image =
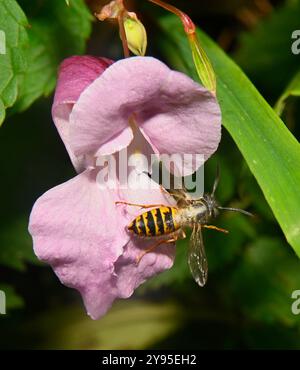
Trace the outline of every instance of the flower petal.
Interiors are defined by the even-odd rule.
[[[160,82],[169,69],[164,65],[153,58],[143,57],[132,57],[115,63],[111,66],[85,90],[78,101],[75,105],[70,118],[72,124],[70,136],[72,148],[77,155],[81,155],[90,152],[97,152],[103,145],[112,140],[124,130],[128,127],[130,116],[145,103],[157,94],[157,90]],[[125,146],[129,145],[129,139]]]
[[[105,314],[116,298],[128,298],[137,287],[147,279],[172,266],[175,252],[174,245],[163,245],[143,257],[138,265],[136,259],[152,242],[130,237],[126,230],[126,226],[141,210],[135,207],[128,212],[123,205],[116,208],[115,202],[120,199],[119,194],[120,190],[111,190],[100,188],[96,182],[97,170],[87,170],[69,181],[50,190],[37,200],[31,213],[29,229],[33,239],[35,253],[42,260],[50,264],[61,282],[67,286],[77,289],[81,293],[88,313],[94,320]],[[141,202],[141,196],[146,203],[161,202],[167,202],[159,189],[148,191],[132,192],[130,201]],[[128,190],[122,190],[122,198],[127,195]]]
[[[50,190],[37,200],[31,213],[29,230],[33,238],[35,254],[42,260],[50,264],[63,284],[76,289],[80,292],[83,298],[88,312],[94,319],[104,314],[117,296],[116,284],[114,274],[114,263],[123,252],[123,248],[130,239],[124,229],[126,221],[116,210],[114,202],[118,199],[115,191],[100,189],[97,184],[95,171],[85,171],[71,180]]]
[[[118,278],[117,283],[118,294],[120,298],[128,298],[133,294],[134,290],[142,284],[148,279],[172,267],[175,256],[175,243],[166,244],[166,243],[160,245],[151,252],[148,253],[143,256],[138,264],[136,262],[138,257],[140,257],[144,250],[152,247],[157,241],[156,239],[144,240],[135,237],[126,246],[123,254],[115,264],[115,272]]]
[[[99,58],[91,56],[75,56],[64,60],[60,67],[59,74],[52,111],[53,119],[60,135],[70,156],[72,162],[77,171],[80,172],[85,169],[84,158],[77,158],[74,154],[70,147],[69,138],[69,117],[74,104],[78,99],[81,93],[110,65],[114,62],[105,58]]]
[[[137,120],[140,125],[142,132],[149,138],[152,145],[161,153],[172,154],[172,153],[185,154],[198,154],[203,156],[203,160],[192,157],[185,162],[185,158],[182,156],[183,172],[181,175],[189,175],[199,168],[216,150],[219,144],[221,137],[221,111],[216,99],[210,92],[183,74],[171,70],[161,85],[160,91],[156,98],[151,100],[151,106],[144,110],[140,110]]]
[[[206,160],[215,151],[220,140],[221,128],[221,119],[220,110],[215,97],[208,91],[183,74],[178,72],[171,71],[166,65],[151,57],[132,57],[115,63],[111,66],[83,92],[75,105],[70,117],[72,123],[70,137],[72,148],[76,155],[99,152],[105,155],[105,144],[111,153],[111,147],[119,147],[114,141],[118,141],[122,131],[127,129],[129,118],[134,114],[141,129],[152,145],[155,152],[166,153],[196,153],[203,154]],[[123,147],[130,144],[131,138],[129,135],[122,143]]]

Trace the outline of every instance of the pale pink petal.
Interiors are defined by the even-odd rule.
[[[170,155],[174,153],[178,155],[174,162],[178,171],[177,176],[186,176],[191,174],[201,166],[216,150],[219,144],[221,137],[221,111],[216,99],[210,92],[189,78],[185,75],[171,70],[161,87],[160,92],[155,100],[152,100],[150,110],[142,110],[138,116],[138,122],[144,135],[159,152]],[[149,114],[151,108],[154,113]]]
[[[98,77],[99,77],[106,68],[113,63],[111,60],[104,58],[99,58],[91,56],[75,56],[64,60],[60,67],[58,79],[52,111],[53,119],[60,135],[65,145],[75,169],[80,172],[86,168],[86,159],[84,156],[76,157],[70,147],[69,138],[69,117],[74,104],[77,100],[84,89],[88,86]]]
[[[104,314],[117,296],[117,291],[115,287],[114,268],[114,263],[123,252],[123,248],[129,240],[124,228],[126,221],[116,209],[114,202],[118,199],[115,191],[100,189],[95,180],[96,176],[95,171],[86,171],[69,181],[50,190],[37,200],[31,213],[29,230],[33,238],[35,254],[42,260],[50,264],[63,284],[79,290],[83,298],[88,312],[94,319]]]
[[[137,238],[132,239],[126,229],[130,221],[141,211],[135,207],[130,213],[126,211],[126,206],[116,206],[115,201],[122,199],[128,193],[124,189],[120,198],[119,194],[120,190],[111,190],[100,188],[96,181],[97,174],[96,170],[87,170],[71,180],[50,190],[37,200],[31,213],[29,229],[33,239],[35,253],[42,260],[50,264],[62,283],[78,290],[81,294],[88,313],[93,319],[97,319],[106,313],[115,299],[129,297],[137,287],[147,279],[172,266],[174,257],[174,245],[160,246],[155,252],[145,255],[140,264],[136,265],[136,259],[139,255],[153,241],[144,241]],[[136,192],[131,194],[133,202],[140,201],[142,196],[145,202],[167,202],[159,189],[144,193]]]
[[[98,151],[96,152],[96,156],[107,155],[108,155],[121,151],[122,149],[127,147],[129,142],[130,143],[133,139],[133,132],[130,126],[128,126],[109,141],[102,145]]]
[[[70,117],[72,123],[70,137],[72,148],[76,155],[99,152],[105,155],[105,147],[109,148],[109,153],[116,144],[110,145],[128,126],[129,118],[134,114],[142,131],[153,147],[154,151],[162,153],[196,153],[203,154],[206,160],[215,151],[220,141],[221,129],[221,118],[219,106],[214,96],[205,89],[183,74],[172,71],[165,65],[156,59],[149,57],[134,57],[116,62],[111,66],[83,92],[75,105]],[[122,142],[122,146],[128,146],[132,138],[128,136]]]
[[[98,151],[103,145],[111,140],[128,127],[131,114],[135,112],[137,107],[141,109],[143,104],[157,94],[157,88],[168,70],[166,66],[152,58],[136,58],[134,57],[116,62],[111,66],[85,90],[76,104],[71,115],[70,119],[72,123],[71,134],[71,142],[73,150],[77,155],[81,155],[85,153]],[[145,101],[145,85],[147,85],[147,98]],[[136,63],[139,67],[136,71]],[[149,65],[149,61],[154,63]],[[85,112],[89,112],[88,116]],[[126,146],[131,142],[129,141]]]
[[[134,292],[134,290],[147,280],[152,277],[172,267],[175,256],[175,244],[173,243],[160,245],[155,250],[144,255],[138,264],[136,262],[137,259],[145,249],[150,248],[158,241],[156,239],[144,240],[133,238],[126,246],[123,254],[115,264],[115,272],[118,276],[117,283],[118,294],[120,298],[129,298]]]

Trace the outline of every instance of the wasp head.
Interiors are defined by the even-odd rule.
[[[203,196],[203,201],[204,201],[208,211],[209,215],[209,217],[215,217],[218,215],[219,211],[219,205],[213,194],[205,193]]]

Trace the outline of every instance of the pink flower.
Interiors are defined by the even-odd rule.
[[[116,298],[128,298],[140,284],[150,277],[171,267],[173,263],[175,250],[174,245],[165,244],[145,255],[137,265],[136,259],[153,241],[131,237],[126,230],[126,225],[141,212],[140,208],[114,205],[116,201],[123,200],[135,203],[151,204],[156,203],[172,204],[172,199],[167,199],[158,187],[150,191],[127,189],[122,189],[116,180],[116,189],[99,187],[96,178],[99,171],[95,159],[110,154],[116,155],[127,147],[130,155],[138,150],[149,157],[150,153],[202,153],[206,159],[216,150],[220,139],[221,126],[220,111],[216,100],[209,92],[186,76],[171,70],[161,62],[151,57],[133,57],[113,63],[107,59],[85,56],[68,58],[61,66],[53,108],[53,119],[78,175],[72,179],[48,191],[37,200],[31,213],[29,229],[33,238],[35,254],[42,260],[50,264],[62,283],[79,291],[90,316],[95,319],[105,314]],[[145,173],[134,168],[128,171],[138,180],[152,182]],[[128,123],[133,114],[136,122],[136,129]],[[188,170],[192,172],[197,168],[193,167]]]

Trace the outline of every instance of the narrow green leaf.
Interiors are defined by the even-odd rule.
[[[199,78],[204,87],[211,91],[215,94],[216,90],[216,77],[210,61],[207,55],[197,39],[197,38],[190,36],[189,41],[196,70]]]
[[[202,44],[212,63],[217,76],[217,95],[222,111],[223,126],[229,131],[245,159],[251,171],[256,178],[288,241],[300,257],[300,194],[299,190],[300,180],[300,145],[274,111],[267,103],[240,69],[211,39],[202,32],[198,32]],[[176,18],[171,16],[160,19],[160,24],[165,33],[166,37],[160,38],[161,50],[172,65],[182,70],[196,79],[194,66],[188,52],[188,45]]]
[[[294,77],[287,87],[286,89],[279,99],[274,108],[277,113],[277,114],[281,115],[283,112],[285,108],[288,98],[292,96],[296,97],[300,97],[300,70]]]
[[[1,123],[4,121],[5,117],[5,107],[3,102],[0,98],[0,125],[1,127]]]

